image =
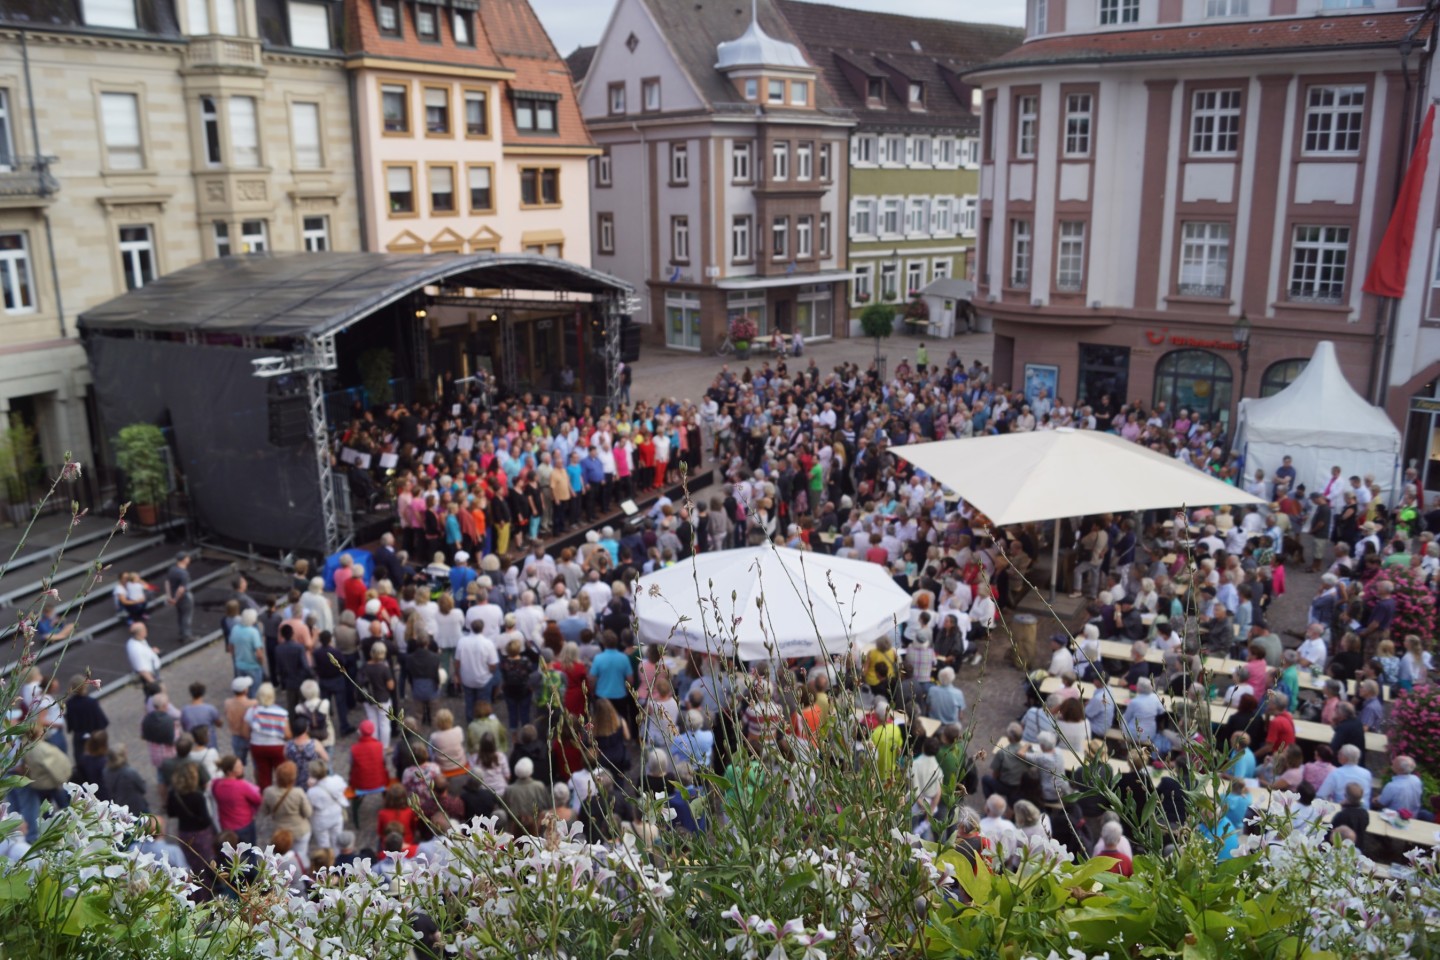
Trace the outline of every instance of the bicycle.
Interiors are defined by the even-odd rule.
[[[717,346],[713,352],[716,357],[727,357],[732,356],[738,351],[730,334],[727,332],[726,336]]]

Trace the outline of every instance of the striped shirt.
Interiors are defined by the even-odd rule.
[[[265,706],[261,705],[252,708],[249,718],[251,746],[280,746],[285,744],[288,719],[288,711],[276,705]]]

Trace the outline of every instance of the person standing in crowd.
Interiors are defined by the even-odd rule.
[[[285,746],[290,737],[290,724],[288,711],[276,704],[276,691],[272,684],[263,682],[258,689],[256,696],[256,704],[246,712],[245,721],[249,728],[249,750],[254,761],[256,781],[262,791],[270,786],[274,769],[285,761]]]
[[[176,558],[174,563],[167,572],[165,581],[166,604],[175,608],[179,633],[178,644],[183,645],[193,641],[192,624],[194,609],[194,600],[191,590],[191,580],[189,569],[192,557],[188,552],[181,552]]]

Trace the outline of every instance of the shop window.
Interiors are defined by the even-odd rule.
[[[1278,394],[1294,381],[1305,368],[1309,361],[1305,358],[1295,358],[1276,362],[1267,367],[1262,376],[1259,396],[1263,398]]]
[[[1130,360],[1130,347],[1081,343],[1079,347],[1079,359],[1077,404],[1098,404],[1107,394],[1116,405],[1128,396],[1128,379]]]
[[[1198,411],[1203,418],[1217,418],[1228,421],[1232,398],[1232,375],[1229,363],[1218,354],[1205,350],[1178,350],[1163,355],[1156,367],[1154,399],[1156,403],[1164,401],[1171,413],[1177,415],[1180,409]]]

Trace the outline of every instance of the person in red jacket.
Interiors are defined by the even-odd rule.
[[[365,797],[381,793],[389,783],[389,775],[386,767],[383,746],[376,737],[376,728],[374,722],[367,719],[359,725],[359,738],[351,748],[351,760],[349,785],[354,801],[351,805],[351,810],[357,829],[360,821],[360,810]]]
[[[352,575],[344,583],[344,607],[360,617],[366,603],[368,587],[364,580],[363,571],[357,566],[352,569]]]

